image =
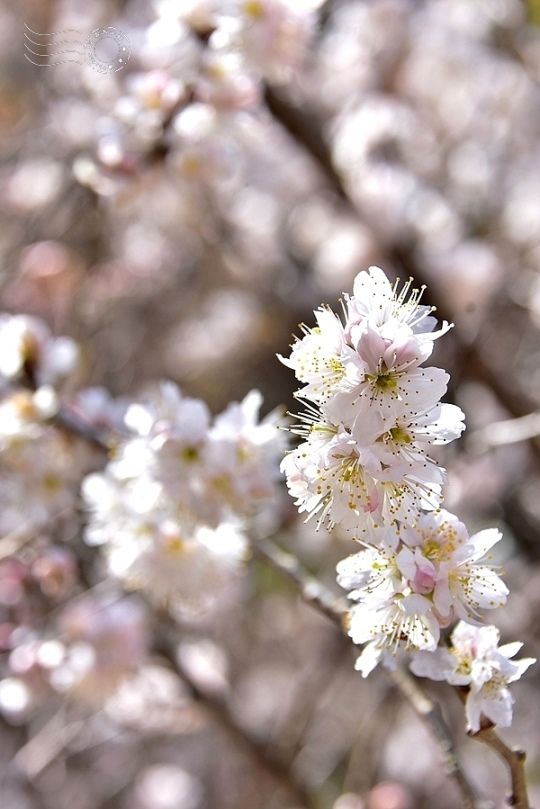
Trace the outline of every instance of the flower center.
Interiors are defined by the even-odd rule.
[[[410,444],[412,441],[412,439],[408,433],[403,428],[398,425],[394,426],[396,427],[391,428],[389,432],[392,440],[397,443],[401,443]]]
[[[373,375],[366,374],[366,381],[370,382],[380,391],[384,392],[394,390],[397,386],[397,380],[393,374],[389,373]]]

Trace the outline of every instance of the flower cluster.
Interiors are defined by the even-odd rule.
[[[465,526],[452,514],[442,509],[420,515],[414,526],[391,527],[377,546],[366,545],[364,550],[340,562],[338,566],[338,583],[350,591],[349,597],[357,603],[352,607],[349,618],[350,634],[355,643],[367,643],[355,666],[366,676],[380,660],[396,649],[401,640],[408,649],[436,650],[440,637],[440,629],[450,624],[455,617],[475,622],[481,617],[481,611],[504,605],[508,590],[493,567],[481,561],[486,553],[502,536],[496,529],[487,529],[469,537]]]
[[[290,359],[280,359],[295,371],[297,377],[304,385],[297,395],[311,403],[297,430],[305,439],[283,462],[289,488],[300,509],[332,526],[336,524],[356,533],[371,532],[396,520],[411,522],[420,508],[433,511],[440,503],[444,471],[427,455],[432,446],[446,443],[458,437],[463,429],[463,413],[454,405],[440,403],[450,377],[441,369],[422,366],[432,353],[434,341],[449,329],[448,323],[436,332],[430,308],[420,303],[421,292],[411,291],[409,282],[399,291],[376,266],[356,276],[353,296],[345,298],[345,324],[330,310],[322,307],[316,314],[317,326],[312,329],[305,328],[305,335],[293,346]]]
[[[472,684],[468,721],[476,729],[485,700],[497,700],[498,710],[489,703],[484,713],[494,720],[508,724],[512,706],[505,684],[519,677],[533,660],[511,665],[506,659],[517,651],[515,643],[494,653],[499,633],[494,627],[477,628],[485,611],[505,605],[508,590],[486,554],[502,537],[497,529],[485,529],[471,536],[457,517],[441,507],[445,472],[428,454],[433,446],[453,441],[463,430],[463,414],[457,406],[440,402],[450,377],[441,369],[423,366],[432,353],[434,341],[451,327],[445,322],[439,330],[429,308],[420,303],[421,291],[411,289],[411,283],[391,285],[381,269],[372,267],[356,276],[353,295],[344,298],[344,323],[328,307],[317,310],[315,328],[302,327],[305,335],[293,345],[291,356],[281,361],[294,370],[303,387],[295,394],[310,403],[296,430],[305,440],[282,461],[289,489],[301,511],[352,533],[364,549],[338,563],[338,581],[354,603],[348,615],[349,633],[355,643],[365,644],[355,666],[366,677],[378,663],[392,667],[399,648],[418,653],[414,670],[459,684]],[[452,652],[438,650],[442,630],[457,619],[461,619]],[[475,638],[484,638],[486,664]],[[481,673],[477,675],[472,660],[479,654]],[[464,638],[470,640],[468,651],[463,651]]]
[[[0,318],[0,387],[4,392],[0,405],[0,533],[7,533],[26,525],[36,530],[54,527],[75,513],[78,481],[92,467],[89,450],[67,434],[59,431],[52,424],[61,403],[57,387],[78,369],[79,349],[75,342],[69,337],[53,337],[44,321],[34,317],[1,313]]]
[[[208,607],[218,599],[245,552],[244,523],[260,507],[275,501],[278,458],[283,450],[283,434],[276,429],[279,419],[275,412],[259,423],[260,394],[254,391],[213,419],[202,400],[184,397],[173,383],[163,383],[144,404],[133,404],[126,409],[125,424],[131,434],[118,448],[103,473],[90,475],[83,481],[82,494],[91,513],[85,533],[87,543],[104,545],[110,572],[132,588],[142,588],[156,603],[180,610],[197,610]]]

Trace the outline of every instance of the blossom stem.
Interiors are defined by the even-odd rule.
[[[505,742],[498,736],[493,727],[486,727],[471,736],[473,738],[485,744],[500,755],[506,762],[510,772],[512,791],[511,795],[508,799],[508,803],[517,809],[530,809],[527,788],[525,772],[525,767],[526,753],[521,749],[513,749],[507,746]]]
[[[312,605],[320,612],[344,629],[344,623],[347,613],[347,604],[344,599],[337,598],[320,582],[309,574],[302,566],[296,557],[282,549],[269,539],[260,539],[251,543],[251,549],[254,555],[262,559],[287,578],[297,587],[303,600]]]
[[[419,718],[428,726],[430,731],[437,741],[448,777],[454,780],[462,796],[462,809],[477,809],[479,805],[475,792],[461,768],[449,731],[441,714],[439,706],[430,699],[419,687],[416,682],[405,670],[397,668],[395,670],[386,672],[401,695],[411,706]]]

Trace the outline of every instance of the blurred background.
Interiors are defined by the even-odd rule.
[[[393,276],[428,285],[424,300],[456,326],[437,346],[433,362],[452,374],[448,397],[467,413],[467,435],[440,456],[450,475],[445,504],[474,530],[497,524],[506,536],[498,554],[511,592],[508,607],[494,615],[504,640],[522,639],[529,657],[540,653],[540,4],[516,0],[97,0],[4,0],[0,5],[0,211],[0,290],[3,311],[37,315],[58,335],[70,335],[83,346],[83,362],[72,388],[101,385],[115,397],[134,397],[150,380],[171,379],[188,395],[204,398],[214,414],[259,387],[266,413],[280,405],[295,412],[293,373],[279,363],[300,323],[313,324],[312,310],[325,301],[334,308],[359,271],[374,263]],[[173,656],[159,643],[160,619],[135,596],[111,603],[107,590],[82,598],[100,579],[83,577],[87,558],[78,527],[44,530],[38,542],[13,550],[0,539],[0,803],[3,809],[272,809],[303,806],[336,809],[451,809],[461,804],[427,732],[380,672],[364,681],[353,670],[354,651],[331,623],[300,601],[293,588],[260,561],[253,561],[221,609],[176,623]],[[348,539],[299,522],[284,493],[278,539],[337,594],[335,562],[355,550]],[[508,778],[492,752],[465,738],[462,710],[455,695],[429,684],[455,734],[466,771],[482,796],[503,807]],[[515,719],[505,738],[527,749],[532,803],[540,804],[540,676],[533,671],[516,689]],[[105,662],[80,690],[45,687],[41,670],[55,667],[54,631],[91,643]],[[0,493],[3,510],[11,494]]]

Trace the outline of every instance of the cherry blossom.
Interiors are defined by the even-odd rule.
[[[450,648],[441,647],[432,653],[418,652],[413,654],[410,668],[416,675],[436,680],[445,680],[453,685],[469,687],[466,702],[467,729],[476,734],[480,729],[483,716],[495,724],[506,727],[511,724],[514,699],[507,685],[517,681],[529,667],[537,661],[533,658],[512,659],[523,645],[518,642],[509,643],[499,647],[500,630],[493,626],[472,626],[461,621],[452,632]]]

